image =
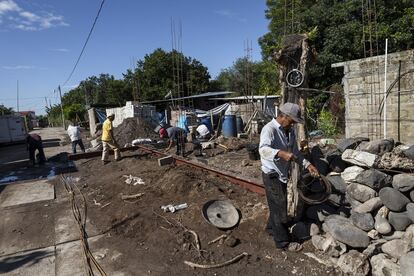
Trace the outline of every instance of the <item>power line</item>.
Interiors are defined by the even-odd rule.
[[[85,42],[78,58],[70,74],[66,80],[62,85],[63,86],[69,81],[73,74],[80,60],[88,42],[90,38],[94,28],[103,6],[105,0],[102,0],[102,1],[92,26]]]

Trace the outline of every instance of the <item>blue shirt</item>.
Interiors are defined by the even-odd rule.
[[[261,159],[261,168],[263,172],[267,174],[275,172],[279,175],[279,180],[284,183],[287,183],[288,177],[288,173],[290,166],[290,161],[286,161],[276,156],[280,149],[281,150],[293,153],[298,159],[299,163],[303,165],[306,169],[311,163],[305,159],[304,159],[297,146],[295,133],[292,129],[285,131],[276,119],[272,119],[269,123],[265,125],[261,132],[260,138],[259,151]]]

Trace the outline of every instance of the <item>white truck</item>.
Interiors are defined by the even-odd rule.
[[[0,144],[22,142],[24,142],[27,136],[26,126],[24,117],[15,115],[4,115],[0,117]]]

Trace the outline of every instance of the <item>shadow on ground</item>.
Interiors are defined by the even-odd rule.
[[[54,255],[54,252],[42,250],[39,251],[31,252],[30,252],[17,256],[6,257],[1,259],[0,262],[0,274],[10,272],[17,269],[22,266],[27,265],[32,265],[37,263],[44,258],[50,257],[50,256]]]

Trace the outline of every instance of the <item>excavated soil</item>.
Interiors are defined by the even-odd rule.
[[[126,144],[130,144],[133,140],[141,138],[159,139],[159,135],[154,132],[154,128],[146,121],[144,119],[136,118],[127,118],[118,126],[114,128],[114,135],[117,142],[123,148]]]
[[[108,248],[108,257],[101,261],[109,262],[112,267],[129,275],[239,275],[243,273],[247,275],[338,275],[337,271],[326,267],[307,257],[303,252],[314,252],[313,246],[307,242],[303,251],[299,253],[287,252],[275,249],[273,238],[263,231],[267,217],[267,204],[264,196],[249,192],[222,179],[186,166],[158,166],[156,158],[139,151],[127,155],[120,161],[102,165],[99,158],[76,161],[77,172],[70,175],[80,177],[78,185],[86,198],[88,209],[88,219],[99,232],[105,234],[105,239],[101,239],[100,243]],[[201,213],[202,205],[212,199],[228,199],[239,210],[241,217],[239,224],[231,230],[223,231],[206,222]],[[236,263],[220,268],[209,269],[191,268],[183,262],[188,261],[203,264],[222,263],[244,252],[250,254]],[[159,206],[171,204],[187,203],[189,208],[173,213],[164,213]],[[125,183],[126,175],[140,177],[145,184],[134,185]],[[230,238],[221,243],[208,244],[208,242],[226,233]],[[128,195],[144,193],[139,199],[125,201],[121,199],[121,195]],[[200,240],[201,250],[196,249],[193,235],[186,230],[196,231]]]

